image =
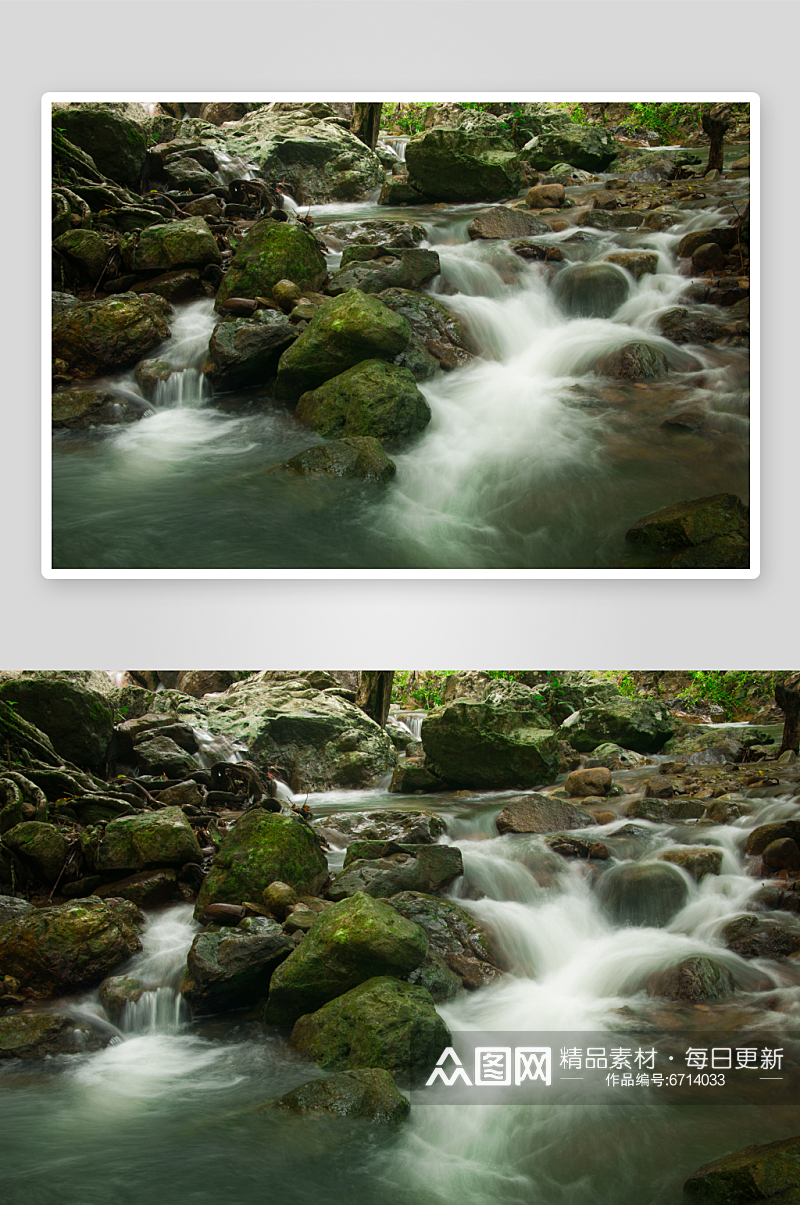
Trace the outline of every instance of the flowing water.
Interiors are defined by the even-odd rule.
[[[357,1122],[276,1118],[255,1107],[320,1073],[290,1049],[283,1034],[261,1028],[247,1012],[191,1024],[175,994],[195,927],[187,904],[152,914],[142,950],[129,967],[150,989],[124,1016],[113,1043],[99,1053],[63,1056],[37,1064],[5,1064],[0,1071],[0,1195],[5,1205],[139,1205],[176,1196],[193,1205],[260,1205],[270,1198],[297,1205],[322,1197],[332,1205],[370,1205],[379,1197],[406,1205],[449,1205],[454,1199],[476,1205],[680,1205],[682,1181],[696,1168],[730,1150],[795,1134],[797,1107],[650,1103],[608,1106],[412,1106],[411,1118],[397,1130],[365,1127]],[[691,955],[709,954],[728,965],[740,986],[733,998],[688,1014],[709,1018],[724,1032],[731,1016],[753,1010],[771,1026],[778,1046],[799,1032],[800,969],[795,962],[743,961],[722,946],[720,926],[745,911],[759,882],[745,873],[742,855],[747,833],[754,825],[798,813],[795,797],[754,800],[756,811],[730,826],[672,827],[637,821],[638,838],[615,837],[624,819],[590,831],[620,859],[650,860],[669,845],[698,842],[723,849],[721,874],[690,885],[687,904],[664,929],[619,927],[606,919],[582,867],[553,855],[540,837],[497,837],[493,821],[509,796],[487,793],[399,801],[384,790],[340,791],[309,797],[316,816],[347,810],[429,807],[447,818],[448,838],[462,849],[465,871],[451,893],[493,930],[512,971],[495,984],[438,1006],[452,1031],[585,1031],[612,1028],[620,1007],[652,1019],[657,1037],[659,1004],[641,991],[645,977]],[[108,1027],[95,995],[70,1003],[75,1013]],[[631,770],[614,776],[634,786],[641,777]]]
[[[466,227],[480,206],[427,206],[393,210],[370,203],[316,205],[309,211],[316,224],[377,218],[412,219],[426,228],[427,244],[439,253],[442,273],[430,285],[462,321],[479,354],[468,367],[438,375],[420,386],[432,409],[432,423],[412,443],[388,450],[398,470],[387,489],[341,480],[289,479],[262,471],[321,441],[263,388],[213,397],[200,371],[215,317],[210,299],[179,305],[170,341],[150,353],[183,368],[160,387],[147,416],[132,425],[56,434],[53,446],[53,566],[62,569],[480,569],[637,567],[625,558],[624,532],[639,518],[669,503],[729,491],[749,500],[748,356],[743,348],[678,347],[657,334],[657,317],[677,302],[688,282],[677,270],[675,248],[684,232],[729,222],[743,202],[743,183],[733,180],[713,199],[677,202],[682,222],[664,233],[596,230],[579,226],[531,240],[559,246],[567,261],[599,260],[615,248],[656,250],[659,271],[629,284],[629,298],[610,319],[569,318],[559,309],[548,283],[548,266],[522,262],[502,241],[469,241]],[[671,371],[661,381],[611,384],[591,371],[597,357],[641,338],[666,353]],[[103,382],[144,404],[131,372]],[[692,413],[690,426],[665,428],[662,424],[680,411]],[[585,186],[568,189],[578,207],[593,189]]]

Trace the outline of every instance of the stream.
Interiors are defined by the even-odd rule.
[[[658,272],[631,283],[628,300],[608,319],[567,317],[557,306],[543,267],[516,257],[504,241],[469,240],[466,226],[483,205],[443,205],[393,209],[368,202],[312,206],[314,224],[395,218],[421,224],[442,265],[427,291],[442,295],[481,352],[470,365],[420,384],[434,417],[412,444],[387,449],[398,470],[387,489],[339,480],[290,479],[261,472],[322,440],[261,388],[213,397],[200,371],[215,318],[212,299],[180,304],[169,341],[149,353],[185,370],[166,381],[145,418],[131,425],[56,433],[53,444],[53,567],[60,569],[418,569],[487,570],[636,568],[624,550],[624,532],[639,518],[670,503],[728,491],[749,498],[748,352],[740,347],[677,346],[657,333],[658,316],[677,303],[689,280],[677,271],[675,248],[685,232],[727,224],[744,201],[747,181],[732,180],[715,197],[676,202],[684,220],[667,231],[600,231],[578,225],[530,240],[558,246],[568,262],[601,260],[614,249],[648,249],[658,252]],[[670,372],[658,381],[609,383],[590,371],[597,357],[642,337],[668,355]],[[700,420],[695,429],[662,426],[664,420],[689,409]],[[143,402],[131,372],[104,381]],[[577,206],[599,186],[595,184],[567,188]],[[706,305],[701,310],[720,317],[725,312]],[[332,270],[341,256],[329,255]]]
[[[333,1205],[371,1205],[379,1197],[405,1205],[448,1205],[456,1199],[469,1205],[642,1205],[680,1205],[682,1183],[694,1169],[732,1149],[797,1133],[797,1107],[645,1102],[636,1105],[412,1106],[411,1118],[396,1131],[340,1119],[312,1121],[254,1112],[254,1107],[320,1074],[288,1046],[282,1032],[262,1028],[248,1012],[192,1023],[175,996],[194,932],[190,905],[176,905],[150,914],[142,951],[127,968],[152,987],[125,1016],[112,1044],[99,1053],[61,1056],[36,1064],[7,1063],[0,1071],[0,1132],[3,1136],[0,1188],[5,1205],[138,1205],[174,1197],[193,1205],[260,1205],[266,1199],[301,1205],[322,1197]],[[494,820],[511,793],[431,796],[406,803],[382,789],[311,795],[308,800],[318,820],[333,812],[422,806],[446,817],[449,840],[462,849],[465,871],[450,894],[492,928],[513,971],[496,983],[438,1006],[452,1031],[586,1031],[612,1028],[617,1009],[628,1007],[654,1021],[664,1005],[640,991],[642,977],[693,954],[711,954],[731,968],[740,985],[736,995],[692,1015],[715,1016],[714,1035],[730,1031],[731,1019],[755,1005],[779,1044],[798,1035],[800,968],[796,961],[743,960],[724,948],[718,932],[725,921],[743,912],[760,882],[745,873],[742,855],[747,832],[757,825],[797,814],[796,798],[743,793],[756,810],[727,826],[660,825],[637,820],[638,835],[614,837],[624,819],[590,830],[619,860],[649,860],[673,843],[707,844],[723,849],[721,873],[690,884],[688,902],[665,929],[618,927],[605,918],[581,866],[554,855],[539,836],[497,837]],[[76,1014],[105,1019],[95,993],[67,1002]],[[615,772],[621,786],[644,782],[645,769]],[[342,851],[332,851],[331,867],[341,864]]]

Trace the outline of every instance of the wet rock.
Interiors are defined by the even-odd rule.
[[[101,173],[122,184],[138,188],[147,150],[147,133],[143,122],[133,119],[127,113],[128,105],[122,104],[72,102],[67,106],[55,108],[53,115],[53,128],[90,156]]]
[[[572,858],[607,860],[611,855],[607,846],[601,842],[594,842],[580,838],[574,838],[562,833],[558,833],[545,837],[545,844],[561,857]],[[600,817],[595,815],[595,822],[600,823]],[[609,813],[613,820],[617,818],[613,813]]]
[[[260,295],[269,295],[274,285],[280,281],[291,280],[303,291],[319,289],[327,275],[327,264],[319,245],[310,231],[294,223],[280,222],[264,219],[253,226],[239,244],[217,295],[215,305],[218,310],[229,297],[254,298]]]
[[[324,1079],[313,1080],[285,1094],[277,1100],[263,1107],[260,1111],[276,1109],[307,1118],[326,1117],[343,1117],[354,1118],[376,1124],[396,1124],[405,1119],[409,1112],[409,1103],[396,1087],[392,1075],[384,1069],[374,1067],[335,1073]]]
[[[407,249],[354,245],[344,249],[339,271],[333,276],[327,287],[327,292],[332,296],[340,295],[352,289],[358,289],[367,294],[376,294],[390,288],[419,289],[440,273],[439,255],[434,251],[415,248]]]
[[[516,702],[499,690],[495,701],[477,702],[456,701],[428,712],[422,726],[422,741],[426,757],[426,768],[453,786],[471,789],[506,789],[533,787],[555,780],[560,768],[558,745],[549,718],[541,706],[541,700],[530,690],[523,700]]]
[[[113,730],[113,710],[107,699],[96,691],[61,678],[18,678],[0,684],[0,701],[13,706],[15,714],[45,733],[61,756],[81,766],[98,767],[104,762]]]
[[[22,917],[0,926],[0,974],[8,974],[18,979],[27,995],[37,997],[78,991],[97,983],[141,948],[136,929],[120,906],[123,901],[104,901],[91,897],[50,908],[33,910]]]
[[[298,902],[298,895],[291,886],[276,880],[265,888],[263,894],[264,903],[275,916],[280,919],[284,918],[288,909]]]
[[[239,905],[220,903],[213,903],[206,906],[202,915],[202,923],[233,927],[237,926],[246,919],[247,908],[243,905]]]
[[[163,164],[163,172],[170,190],[184,193],[207,194],[220,185],[218,179],[212,174],[204,169],[195,159],[188,156],[170,158]]]
[[[40,1059],[50,1056],[64,1054],[77,1054],[101,1050],[109,1041],[83,1022],[78,1021],[73,1017],[62,1014],[40,1012],[36,1013],[19,1013],[0,1016],[0,1058]]]
[[[167,806],[192,807],[196,808],[202,805],[205,797],[203,792],[196,782],[192,780],[186,780],[159,792],[154,793],[154,797],[161,803]]]
[[[684,236],[678,245],[677,254],[679,258],[692,258],[699,247],[712,243],[727,251],[733,247],[737,240],[737,233],[734,227],[724,227],[692,232]]]
[[[643,212],[626,209],[620,209],[615,211],[599,210],[593,210],[581,217],[582,225],[600,230],[611,231],[633,229],[638,229],[643,225],[644,216]]]
[[[359,436],[335,440],[306,450],[279,465],[271,467],[265,471],[272,473],[282,471],[305,477],[320,477],[353,478],[384,485],[396,474],[396,466],[386,455],[378,439],[371,436]]]
[[[710,242],[703,244],[696,248],[692,254],[692,267],[696,270],[702,272],[710,269],[719,270],[725,265],[725,253],[717,243]]]
[[[149,226],[137,234],[122,235],[120,246],[123,263],[128,271],[154,271],[167,272],[177,268],[196,267],[221,263],[221,253],[204,217],[192,217],[187,219]]]
[[[16,825],[3,834],[2,845],[12,850],[22,858],[23,862],[31,868],[38,879],[50,885],[54,884],[61,873],[66,858],[68,846],[66,840],[54,825],[35,821],[25,821]]]
[[[297,948],[273,975],[265,1018],[271,1024],[290,1024],[304,1014],[309,1013],[367,980],[377,976],[408,974],[420,965],[427,955],[428,939],[421,927],[402,916],[385,902],[359,892],[326,910]]]
[[[772,1197],[789,1205],[800,1182],[800,1138],[796,1137],[767,1144],[749,1146],[705,1165],[692,1174],[683,1186],[687,1197],[716,1205],[745,1204]]]
[[[332,813],[325,816],[323,824],[352,840],[375,841],[395,841],[411,845],[433,844],[447,831],[443,818],[425,812],[380,810],[373,812],[358,812]]]
[[[141,997],[146,989],[145,985],[137,978],[130,976],[115,976],[104,980],[99,989],[99,999],[110,1021],[117,1026],[121,1024],[126,1007],[130,1003],[136,1003]]]
[[[590,703],[568,717],[557,732],[558,738],[567,741],[580,752],[590,752],[597,746],[610,741],[640,753],[654,753],[659,751],[674,730],[674,721],[668,709],[659,703],[648,699],[634,698],[619,695],[602,702]]]
[[[656,252],[644,251],[623,250],[613,252],[605,257],[605,262],[615,264],[630,272],[637,281],[645,274],[656,274],[658,266],[658,256]]]
[[[10,921],[20,919],[33,910],[33,906],[28,901],[16,896],[0,895],[0,926]]]
[[[210,340],[208,354],[202,370],[216,389],[224,391],[264,384],[276,375],[280,357],[298,336],[298,332],[286,317],[273,311],[261,311],[269,320],[258,319],[223,322],[215,327]]]
[[[167,903],[174,897],[177,886],[176,870],[171,867],[164,867],[154,870],[144,872],[94,888],[88,893],[102,898],[110,897],[130,900],[140,908],[151,908]]]
[[[547,171],[559,164],[566,164],[590,172],[604,171],[619,152],[619,145],[613,137],[597,125],[579,125],[571,121],[570,115],[562,110],[546,110],[538,113],[526,114],[525,121],[533,136],[532,143],[528,143],[523,152],[527,163],[540,171]]]
[[[553,183],[534,186],[526,193],[525,204],[531,209],[559,208],[563,205],[566,195],[564,185],[560,183]]]
[[[800,870],[800,849],[797,844],[791,837],[777,838],[765,847],[762,855],[765,866],[772,870],[780,870],[785,869],[791,871]]]
[[[682,867],[699,883],[707,874],[719,875],[721,871],[722,859],[723,855],[721,850],[704,847],[689,847],[683,848],[677,847],[665,851],[658,855],[659,860],[665,861]]]
[[[54,241],[53,246],[73,266],[77,268],[83,281],[96,284],[104,270],[109,249],[104,239],[98,234],[89,230],[78,229],[67,231]]]
[[[427,794],[449,790],[444,780],[433,774],[423,765],[408,759],[398,766],[394,773],[389,789],[392,793],[409,794]]]
[[[401,914],[424,929],[429,939],[428,953],[423,962],[406,976],[407,981],[425,987],[437,1003],[450,998],[463,988],[475,990],[497,980],[503,973],[503,967],[490,935],[466,909],[450,901],[414,891],[405,891],[386,901]]]
[[[612,868],[603,875],[597,887],[598,895],[605,911],[611,920],[617,924],[650,927],[664,927],[687,902],[689,893],[685,879],[675,867],[659,862],[622,864]]]
[[[725,316],[726,321],[717,321],[701,313],[691,311],[685,307],[673,307],[659,315],[657,321],[658,331],[671,341],[678,344],[706,344],[745,334],[749,331],[749,323],[740,321],[736,305],[729,308]]]
[[[130,292],[154,294],[163,298],[170,302],[176,302],[206,295],[199,268],[188,267],[166,272],[157,277],[138,282],[130,286]]]
[[[272,295],[273,299],[287,315],[292,310],[293,310],[302,297],[302,290],[293,280],[279,280],[276,284],[272,286]]]
[[[248,934],[231,929],[216,933],[201,933],[195,937],[187,957],[187,971],[180,990],[196,1015],[207,1015],[252,1005],[267,995],[272,974],[294,949],[293,943],[277,922],[258,917],[258,928]]]
[[[735,990],[734,978],[728,968],[712,959],[702,956],[686,959],[676,966],[653,975],[647,980],[646,991],[652,996],[694,1003],[702,1003],[732,995]]]
[[[391,360],[406,347],[411,337],[411,330],[406,320],[374,297],[354,290],[321,305],[315,317],[292,346],[281,356],[275,395],[287,399],[295,399],[307,391],[313,390],[362,361]]]
[[[133,817],[121,817],[112,821],[106,826],[94,856],[94,867],[99,871],[134,870],[152,866],[167,866],[180,867],[189,862],[202,862],[202,854],[196,837],[182,810],[178,807],[168,807],[157,812]]]
[[[299,420],[310,425],[323,436],[370,436],[383,440],[406,438],[421,431],[430,422],[431,412],[427,401],[417,388],[413,374],[407,369],[376,359],[369,359],[356,365],[300,397],[295,413]]]
[[[194,914],[199,918],[211,902],[240,904],[244,900],[261,898],[265,887],[277,880],[287,883],[299,893],[315,894],[326,880],[328,872],[327,863],[315,839],[311,828],[293,816],[280,815],[253,810],[242,817],[224,836],[219,851],[199,894]]]
[[[150,350],[170,336],[169,327],[149,295],[142,297],[132,293],[124,293],[105,300],[79,303],[54,317],[52,350],[54,358],[62,360],[79,376],[89,377],[132,366]]]
[[[162,359],[145,359],[138,363],[134,371],[134,377],[145,398],[152,399],[159,383],[168,380],[176,368],[169,362]]]
[[[392,288],[380,292],[379,299],[392,310],[407,320],[412,333],[412,342],[419,344],[433,361],[433,368],[440,367],[447,372],[470,362],[473,358],[465,335],[458,321],[448,310],[444,302],[440,299],[406,289]],[[403,359],[409,352],[410,345],[393,361],[414,371],[414,366]]]
[[[627,300],[630,287],[628,277],[616,265],[596,262],[569,265],[558,274],[553,283],[553,292],[564,311],[572,317],[585,317],[608,318]]]
[[[445,886],[463,872],[461,853],[456,847],[440,845],[405,845],[394,842],[356,841],[348,847],[343,871],[335,877],[327,893],[330,899],[337,901],[362,892],[374,897],[386,898],[404,891],[433,893]]]
[[[533,794],[509,801],[495,821],[499,833],[547,833],[561,830],[579,829],[595,825],[592,814],[565,801],[557,800],[541,795]]]
[[[178,676],[177,689],[196,698],[201,698],[208,694],[222,693],[235,682],[247,676],[246,671],[220,670],[193,670],[181,672]]]
[[[774,960],[785,958],[800,950],[800,930],[786,923],[782,924],[750,914],[738,917],[724,926],[721,935],[729,949],[744,959],[765,958]]]
[[[637,341],[627,344],[618,350],[605,354],[596,361],[594,369],[598,375],[616,380],[639,381],[659,379],[669,372],[669,363],[664,352],[648,343]]]
[[[655,823],[670,823],[686,819],[698,819],[704,815],[704,804],[700,801],[687,799],[673,800],[639,799],[631,802],[626,809],[626,815],[635,818],[645,819]]]
[[[385,220],[367,220],[356,222],[333,223],[315,227],[315,234],[334,249],[338,249],[338,245],[347,246],[354,244],[388,247],[411,248],[425,240],[427,236],[424,227],[412,222]]]
[[[298,1020],[291,1033],[291,1043],[323,1068],[349,1069],[379,1067],[405,1078],[428,1071],[451,1040],[448,1028],[436,1012],[432,997],[424,988],[383,976],[371,978],[326,1004],[317,1011]]]
[[[513,239],[543,234],[547,234],[551,229],[544,220],[524,211],[504,206],[498,206],[478,213],[468,226],[467,232],[471,240],[482,239]],[[549,186],[556,189],[561,186]]]
[[[604,767],[598,767],[575,770],[569,774],[563,786],[569,795],[580,798],[585,797],[607,795],[612,785],[612,776],[610,770]]]
[[[749,833],[746,845],[746,851],[748,855],[762,855],[769,845],[778,840],[789,838],[800,844],[800,821],[787,820],[758,826]]]
[[[516,196],[522,183],[522,166],[517,150],[498,125],[491,129],[448,129],[436,127],[409,142],[406,153],[410,185],[414,191],[431,201],[465,202],[494,201]]]
[[[675,567],[693,567],[682,554],[683,550],[698,549],[697,562],[701,567],[706,564],[710,567],[745,567],[749,565],[749,511],[735,494],[719,494],[712,496],[673,504],[640,519],[626,532],[625,541],[633,548],[663,554],[673,553],[669,563]]]
[[[155,776],[162,775],[175,779],[198,771],[199,765],[192,756],[173,739],[164,732],[157,732],[136,743],[135,752],[138,767],[146,774]]]

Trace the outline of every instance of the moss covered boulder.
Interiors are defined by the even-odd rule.
[[[317,291],[327,277],[327,264],[321,248],[309,230],[297,224],[264,219],[253,226],[239,244],[218,292],[215,304],[218,310],[228,298],[237,297],[251,298],[270,295],[273,286],[283,280],[292,281],[304,291]]]
[[[113,732],[113,709],[106,697],[91,688],[60,678],[18,678],[0,684],[0,701],[11,705],[19,716],[46,734],[62,757],[81,766],[98,767],[103,764]]]
[[[682,867],[699,883],[706,875],[719,875],[721,870],[723,855],[723,850],[702,846],[696,847],[679,847],[671,848],[658,855],[659,860],[665,861]]]
[[[451,998],[462,989],[475,990],[499,979],[504,968],[492,936],[466,909],[450,900],[414,891],[404,891],[387,900],[388,904],[404,916],[424,929],[429,939],[428,955],[422,963],[405,977],[407,981],[425,987],[437,1002]]]
[[[139,233],[123,236],[120,246],[124,267],[130,271],[167,271],[182,267],[202,267],[208,264],[221,264],[221,254],[207,223],[203,217],[197,216],[182,220],[148,226]]]
[[[125,397],[113,390],[103,389],[66,389],[55,392],[52,397],[52,429],[69,429],[86,430],[92,427],[138,421],[149,411],[146,404],[131,396]]]
[[[298,1116],[311,1117],[353,1118],[376,1124],[397,1124],[409,1115],[409,1101],[398,1091],[391,1073],[379,1068],[366,1068],[335,1073],[325,1078],[308,1082],[261,1107],[260,1112],[275,1110]]]
[[[1,844],[18,854],[33,871],[38,878],[50,885],[55,883],[63,868],[67,853],[67,841],[54,825],[35,821],[23,821],[4,833]]]
[[[440,273],[439,256],[435,251],[415,248],[411,249],[400,249],[381,246],[356,245],[344,248],[339,271],[335,274],[327,287],[327,292],[334,297],[355,288],[371,295],[390,288],[419,289]]]
[[[522,184],[522,165],[517,151],[512,142],[499,130],[433,127],[424,134],[411,140],[406,149],[410,186],[430,201],[460,202],[493,201],[517,196]]]
[[[749,539],[749,511],[738,496],[730,493],[716,495],[672,504],[637,521],[626,533],[626,543],[633,548],[656,553],[668,553],[690,548],[700,547],[720,538],[730,538],[737,542]]]
[[[573,122],[569,114],[562,110],[555,109],[532,113],[526,113],[525,122],[533,137],[523,152],[526,162],[538,170],[546,171],[558,164],[567,164],[582,170],[592,172],[604,171],[619,153],[620,145],[615,138],[600,126],[591,124],[581,125]]]
[[[107,1045],[111,1035],[102,1036],[87,1024],[69,1015],[48,1012],[30,1013],[25,1012],[0,1016],[0,1058],[39,1059],[54,1055],[83,1053],[100,1050]]]
[[[296,476],[314,478],[325,477],[355,479],[382,485],[386,484],[396,474],[396,466],[387,456],[379,440],[371,436],[360,436],[335,440],[307,449],[279,465],[271,466],[265,471],[272,473],[284,471]]]
[[[527,212],[506,206],[499,206],[479,212],[466,229],[471,240],[482,239],[514,239],[550,233],[551,228],[545,220]]]
[[[437,1013],[430,993],[423,987],[401,982],[386,975],[370,979],[330,1002],[312,1014],[301,1017],[292,1030],[291,1041],[297,1048],[324,1068],[347,1069],[379,1067],[405,1079],[428,1071],[451,1042],[451,1035],[445,1023]]]
[[[78,269],[83,280],[94,283],[98,281],[105,267],[109,251],[109,247],[100,235],[90,230],[77,229],[67,231],[54,241],[54,248],[67,259],[69,263]]]
[[[732,995],[735,990],[734,978],[730,970],[718,961],[704,956],[699,956],[684,960],[675,966],[654,974],[647,979],[646,988],[648,995],[693,1003],[703,1003]]]
[[[187,958],[187,970],[180,990],[196,1015],[206,1015],[249,1006],[266,997],[273,972],[296,947],[278,922],[259,917],[250,922],[251,928],[246,932],[236,928],[198,934],[194,939]]]
[[[240,904],[246,900],[259,900],[265,888],[276,880],[286,883],[300,894],[316,895],[328,876],[327,863],[309,826],[291,815],[281,815],[254,809],[247,813],[225,834],[216,858],[200,890],[194,914],[199,918],[210,903]]]
[[[322,914],[301,944],[273,975],[266,1013],[267,1021],[274,1024],[291,1024],[303,1014],[312,1012],[366,980],[376,976],[402,975],[412,971],[423,962],[428,950],[428,940],[424,930],[401,915],[384,902],[359,893],[334,905]]]
[[[112,821],[105,827],[94,857],[95,868],[99,871],[136,870],[151,866],[171,866],[180,867],[189,862],[198,863],[202,862],[202,854],[193,830],[180,807],[167,807],[160,811],[139,816],[121,817]]]
[[[285,315],[272,311],[262,311],[266,319],[251,320],[247,319],[221,323],[215,327],[210,340],[208,353],[203,369],[204,374],[217,390],[225,391],[255,385],[262,385],[275,376],[280,357],[298,336],[298,332]]]
[[[614,264],[595,262],[568,265],[556,277],[553,284],[553,291],[563,310],[572,317],[608,318],[627,300],[630,289],[629,279],[624,271]]]
[[[426,757],[426,768],[452,785],[473,789],[508,789],[530,787],[554,781],[560,769],[558,745],[547,716],[530,701],[524,710],[508,704],[504,698],[496,705],[492,703],[458,701],[430,711],[422,723],[422,741]]]
[[[590,812],[564,800],[550,798],[536,793],[532,793],[509,801],[497,817],[496,826],[499,833],[553,833],[563,829],[572,830],[590,827],[595,822]]]
[[[713,1205],[745,1205],[768,1198],[791,1205],[796,1201],[800,1184],[800,1136],[761,1145],[753,1145],[729,1154],[698,1169],[684,1184],[684,1193],[687,1198]]]
[[[651,344],[640,341],[634,341],[617,350],[604,354],[595,363],[594,371],[599,375],[616,380],[635,381],[657,380],[669,372],[669,362],[664,352]]]
[[[412,346],[420,347],[432,363],[433,372],[437,367],[449,371],[470,363],[473,357],[468,340],[459,322],[450,312],[442,299],[403,288],[391,288],[380,292],[379,299],[388,307],[408,321],[412,335],[412,343],[395,359],[395,363],[411,369],[417,380],[433,375],[432,371],[422,375],[415,371],[415,365],[406,359]]]
[[[149,775],[165,775],[169,778],[180,778],[197,772],[199,765],[192,755],[165,731],[148,733],[145,738],[136,742],[135,755],[139,769]]]
[[[79,102],[55,107],[53,115],[53,132],[61,134],[91,157],[99,170],[116,182],[138,188],[147,150],[147,134],[144,111],[139,105],[140,119],[136,120],[126,103],[113,103]]]
[[[163,311],[164,301],[158,306],[152,297],[126,293],[99,301],[79,303],[55,315],[53,321],[52,350],[54,359],[61,359],[80,376],[86,377],[130,367],[171,335]]]
[[[385,898],[404,891],[437,892],[463,873],[461,853],[457,847],[442,845],[411,845],[392,842],[368,841],[356,841],[348,847],[343,871],[335,877],[327,892],[328,898],[338,901],[362,891],[373,897]]]
[[[598,893],[605,911],[615,924],[650,927],[664,927],[689,899],[689,889],[685,879],[678,869],[666,863],[649,862],[618,865],[604,873],[598,885]]]
[[[640,753],[658,753],[675,730],[675,722],[668,708],[656,701],[619,695],[606,701],[588,705],[573,713],[558,730],[559,739],[567,741],[580,752],[590,752],[597,746],[610,741]]]
[[[37,997],[79,991],[99,982],[141,948],[137,929],[144,919],[134,905],[121,901],[105,901],[89,897],[51,908],[33,910],[22,917],[0,926],[0,975],[10,975],[17,979],[28,996]]]
[[[404,350],[411,338],[411,329],[405,318],[394,312],[376,298],[354,289],[323,304],[306,329],[280,359],[275,396],[294,400],[364,360],[390,360]]]
[[[413,374],[409,369],[373,359],[363,361],[300,397],[295,413],[297,418],[325,436],[372,436],[381,440],[407,438],[423,429],[430,422],[431,410],[426,400],[417,387]]]

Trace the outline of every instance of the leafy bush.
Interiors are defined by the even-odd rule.
[[[692,682],[682,697],[688,702],[701,702],[722,708],[725,718],[731,720],[735,719],[751,710],[754,702],[770,703],[774,697],[775,683],[786,671],[746,671],[742,670],[720,671],[692,671]]]

